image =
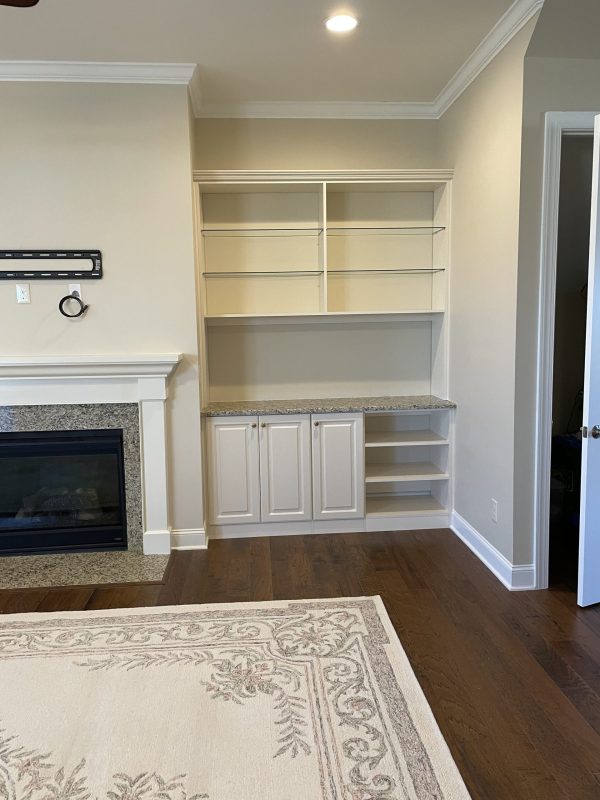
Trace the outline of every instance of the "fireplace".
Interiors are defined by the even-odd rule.
[[[123,431],[119,429],[97,429],[84,431],[0,432],[0,554],[92,550],[110,550],[127,549],[127,535]]]

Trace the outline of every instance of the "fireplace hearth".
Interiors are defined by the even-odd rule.
[[[127,550],[127,525],[123,445],[123,431],[118,429],[84,431],[53,431],[0,433],[0,555],[37,552],[57,552],[91,550]]]

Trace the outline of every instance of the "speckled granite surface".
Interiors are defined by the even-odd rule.
[[[456,403],[430,395],[421,395],[417,396],[358,397],[348,398],[249,401],[213,402],[204,407],[202,412],[204,416],[241,416],[263,414],[339,413],[389,411],[448,409],[456,408]]]
[[[78,585],[145,582],[161,582],[169,559],[168,555],[146,555],[136,552],[107,552],[75,553],[48,555],[6,556],[0,558],[0,589],[33,588]]]
[[[137,403],[120,404],[52,405],[20,406],[0,406],[0,432],[58,431],[69,430],[123,429],[123,442],[127,520],[128,551],[141,553],[143,548],[142,505],[140,450],[139,408]]]

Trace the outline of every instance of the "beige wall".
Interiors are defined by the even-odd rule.
[[[455,510],[509,560],[513,558],[513,471],[514,375],[518,241],[518,220],[523,64],[526,49],[534,24],[533,20],[517,35],[442,118],[440,137],[443,164],[455,168],[452,208],[452,241],[450,367],[450,397],[457,402],[455,464]],[[498,523],[491,521],[491,498],[498,501]]]
[[[176,528],[202,528],[198,365],[190,169],[190,130],[186,87],[0,83],[0,241],[3,248],[97,248],[103,251],[105,279],[81,283],[85,301],[91,306],[85,318],[69,322],[58,313],[57,303],[68,287],[58,282],[31,282],[31,305],[16,305],[14,282],[0,283],[0,352],[5,355],[150,353],[181,352],[186,356],[172,383],[169,404],[172,525]]]
[[[275,169],[286,170],[420,168],[436,168],[448,165],[440,164],[437,143],[438,122],[434,120],[323,120],[301,119],[200,119],[195,122],[195,165],[197,169]]]
[[[515,451],[515,553],[522,564],[533,559],[533,543],[536,383],[538,307],[543,153],[544,114],[549,111],[600,111],[600,52],[598,60],[560,59],[535,57],[526,59],[525,64],[520,213],[518,308],[517,320]],[[596,22],[589,18],[581,19],[581,25],[600,25],[600,7],[596,12]]]

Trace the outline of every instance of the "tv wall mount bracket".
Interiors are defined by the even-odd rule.
[[[0,250],[0,280],[48,280],[81,279],[102,279],[102,256],[100,250]]]

